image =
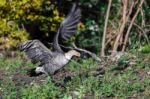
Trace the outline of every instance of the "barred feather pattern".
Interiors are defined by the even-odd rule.
[[[18,45],[17,44],[17,48],[21,51],[27,52],[26,53],[29,59],[30,58],[33,64],[34,63],[40,63],[40,66],[42,66],[46,72],[50,75],[54,74],[55,72],[56,71],[63,67],[63,66],[69,62],[70,61],[66,59],[63,53],[53,52],[52,52],[46,47],[38,40],[30,40],[26,41]]]
[[[59,45],[58,40],[59,35],[63,40],[67,40],[73,35],[77,32],[77,25],[79,22],[81,18],[81,11],[79,7],[78,8],[76,4],[73,4],[73,6],[70,12],[65,19],[66,20],[61,21],[63,22],[61,23],[57,33],[54,39],[53,45],[54,49],[56,49],[60,51],[61,53],[62,51],[62,50]]]
[[[76,6],[78,5],[74,4],[70,12],[63,22],[61,24],[59,30],[60,33],[62,38],[65,40],[66,40],[74,34],[76,33],[77,29],[77,25],[79,22],[81,18],[81,10]]]
[[[59,36],[64,40],[66,40],[74,34],[76,33],[77,29],[77,25],[80,20],[81,16],[81,10],[76,6],[78,5],[74,4],[70,12],[63,22],[62,22],[54,39],[53,44],[53,45],[55,52],[52,52],[46,47],[38,40],[29,40],[22,43],[17,46],[17,48],[21,51],[27,52],[26,53],[29,59],[30,58],[33,63],[40,63],[40,67],[41,65],[47,73],[51,75],[52,74],[53,74],[58,70],[68,63],[70,59],[67,59],[65,55],[65,54],[60,47],[58,42],[58,38]]]
[[[25,53],[28,55],[28,59],[29,57],[33,63],[43,62],[41,63],[43,63],[47,61],[47,57],[51,58],[52,56],[52,52],[46,47],[38,40],[30,40],[26,41],[18,45],[17,44],[17,48],[21,51],[27,52]]]

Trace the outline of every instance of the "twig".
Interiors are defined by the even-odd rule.
[[[108,39],[106,43],[105,44],[106,47],[110,42],[110,40],[111,42],[113,38],[114,39],[117,35],[116,33],[115,35]]]
[[[134,22],[133,25],[134,25],[143,33],[145,38],[146,38],[148,44],[150,44],[149,38],[148,37],[145,31],[146,30],[141,29],[143,28],[141,27],[137,24]]]
[[[112,0],[109,0],[109,2],[106,15],[105,23],[104,30],[103,34],[102,43],[101,56],[105,56],[105,44],[106,34],[107,30],[106,32],[107,28],[108,20],[110,11],[110,7],[111,7]]]
[[[143,12],[142,7],[140,10],[142,19],[141,26],[142,28],[145,27],[145,16]]]
[[[134,21],[136,18],[141,8],[144,1],[145,0],[141,0],[141,2],[133,18],[132,19],[126,34],[125,39],[122,50],[122,52],[124,52],[127,42],[130,31],[133,25]]]
[[[123,0],[123,11],[122,20],[123,22],[119,30],[119,32],[114,44],[113,51],[112,52],[116,52],[119,44],[119,41],[123,33],[124,29],[126,25],[127,17],[126,15],[127,11],[127,0]],[[113,54],[114,53],[112,53],[112,54]]]

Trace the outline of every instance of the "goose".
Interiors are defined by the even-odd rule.
[[[81,11],[79,7],[78,8],[76,4],[73,4],[73,5],[70,12],[67,16],[61,23],[59,28],[54,38],[53,43],[53,47],[54,51],[49,50],[42,42],[36,39],[34,40],[28,40],[17,45],[17,48],[21,51],[25,52],[33,64],[39,63],[39,67],[38,65],[34,70],[35,73],[38,74],[42,73],[46,73],[50,75],[52,75],[57,71],[62,68],[70,61],[73,56],[79,57],[81,56],[80,52],[79,52],[74,49],[69,50],[68,52],[64,52],[61,48],[58,41],[58,38],[61,37],[61,39],[66,40],[74,34],[76,33],[77,29],[77,25],[79,22],[81,18]]]

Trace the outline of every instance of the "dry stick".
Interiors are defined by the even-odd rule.
[[[143,28],[138,25],[139,24],[133,23],[133,25],[134,25],[143,33],[145,38],[146,38],[148,44],[150,44],[150,42],[146,33],[145,30],[141,29]]]
[[[130,6],[129,12],[127,16],[126,21],[128,21],[131,14],[134,6],[137,4],[138,0],[134,3],[133,1],[131,6],[131,8]]]
[[[106,47],[110,42],[110,40],[111,42],[113,38],[114,39],[117,35],[116,33],[115,35],[108,39],[106,43],[105,42]]]
[[[127,23],[131,14],[133,10],[133,8],[138,2],[138,0],[136,2],[132,2],[132,3],[129,10],[128,15],[126,17],[126,23]],[[122,42],[123,44],[123,40],[122,38]],[[120,37],[120,39],[121,39],[121,38]]]
[[[141,27],[144,28],[146,24],[145,23],[145,13],[143,12],[143,8],[140,9],[142,10],[140,10],[142,18]],[[143,5],[145,4],[146,6],[146,0],[145,2],[144,0]]]
[[[105,46],[107,46],[112,40],[113,39],[118,35],[116,34],[115,34],[105,42]],[[109,22],[114,29],[118,28],[117,27],[116,25],[115,27],[115,23],[114,25],[110,20]]]
[[[140,11],[142,20],[141,23],[141,28],[145,27],[144,14],[142,10],[142,8]],[[141,39],[142,33],[141,32],[140,30],[138,36],[139,34],[139,42]]]
[[[150,44],[150,42],[147,35],[146,34],[145,30],[142,29],[145,27],[145,16],[141,7],[141,10],[140,10],[142,18],[141,27],[135,23],[134,24],[143,32],[144,36],[146,39],[148,44]]]
[[[129,17],[131,14],[134,6],[137,4],[138,0],[136,2],[132,2],[131,6],[130,7],[129,12],[126,18],[126,23],[129,19]],[[113,50],[112,52],[114,52]],[[118,38],[119,38],[119,37],[118,36]],[[118,46],[117,45],[117,47],[118,47]],[[115,52],[116,52],[116,51],[115,50]]]
[[[105,23],[104,30],[103,34],[102,43],[101,56],[105,56],[105,46],[106,32],[108,31],[106,31],[108,23],[108,21],[110,10],[111,5],[112,1],[113,0],[109,0],[109,2],[106,15]]]
[[[142,7],[141,10],[140,9],[142,19],[141,26],[142,28],[145,27],[145,21],[144,14],[142,10]]]
[[[127,0],[124,0],[123,5],[123,16],[122,20],[123,22],[119,30],[119,33],[115,41],[112,53],[113,55],[115,51],[116,52],[119,44],[119,40],[121,37],[123,33],[126,23],[126,19],[127,7]]]
[[[133,25],[134,21],[138,14],[141,8],[144,1],[145,0],[141,0],[141,2],[133,18],[132,19],[126,34],[124,44],[123,45],[122,52],[124,52],[127,42],[130,31]]]

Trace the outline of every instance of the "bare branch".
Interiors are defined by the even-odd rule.
[[[101,56],[105,56],[105,44],[106,34],[107,30],[106,32],[108,21],[110,10],[111,5],[112,1],[113,0],[109,0],[109,2],[106,15],[105,23],[104,30],[103,34],[102,43]]]
[[[147,35],[145,30],[141,29],[143,28],[141,27],[137,24],[134,22],[133,25],[137,27],[143,34],[145,38],[146,39],[148,44],[150,44],[150,42]]]
[[[114,44],[113,51],[112,52],[116,52],[119,44],[119,41],[123,33],[124,29],[126,25],[127,18],[126,13],[127,15],[127,0],[123,0],[123,11],[122,15],[123,13],[122,18],[122,23],[120,29],[119,27],[119,32]],[[112,54],[113,54],[114,53],[112,53]]]
[[[136,18],[143,4],[144,0],[141,0],[141,2],[133,18],[132,19],[126,34],[125,39],[122,50],[122,52],[124,52],[127,42],[130,31]]]

